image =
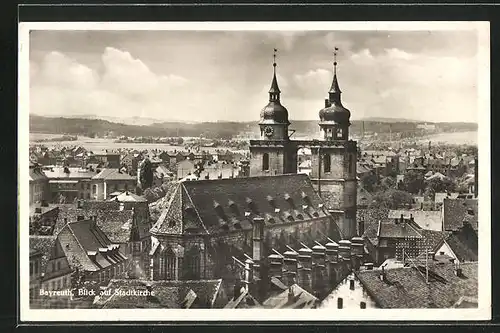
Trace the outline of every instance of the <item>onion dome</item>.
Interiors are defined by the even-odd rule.
[[[331,87],[329,91],[329,97],[326,104],[324,108],[319,111],[319,117],[322,122],[334,122],[338,124],[347,125],[351,124],[349,123],[351,114],[349,110],[342,105],[341,98],[341,91],[338,82],[336,70],[337,63],[335,60],[334,65],[334,74],[332,83]]]
[[[290,124],[288,120],[288,112],[286,108],[280,103],[280,94],[281,92],[279,88],[276,76],[276,61],[273,64],[274,69],[273,72],[273,77],[270,90],[269,91],[269,102],[261,111],[260,116],[261,120],[260,123],[271,123]],[[275,48],[275,52],[277,51]],[[276,56],[274,53],[274,57]]]

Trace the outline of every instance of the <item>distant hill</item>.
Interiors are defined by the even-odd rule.
[[[413,120],[411,119],[397,118],[377,117],[369,117],[361,119],[358,121],[373,122],[377,122],[396,123],[424,123],[423,121]]]
[[[205,122],[197,123],[175,122],[159,122],[147,125],[127,124],[101,119],[71,118],[65,117],[49,117],[30,115],[30,131],[40,133],[80,135],[93,137],[111,134],[117,136],[142,137],[197,137],[202,136],[215,139],[229,139],[242,134],[259,133],[258,121],[250,122]],[[417,136],[424,135],[423,131],[417,127],[418,123],[413,121],[402,122],[388,122],[369,120],[353,120],[350,130],[351,134],[359,135],[363,131],[377,133],[412,133]],[[300,136],[316,136],[319,129],[318,120],[292,120],[290,128],[296,131],[295,137]],[[477,131],[477,123],[435,123],[437,133],[444,132]]]

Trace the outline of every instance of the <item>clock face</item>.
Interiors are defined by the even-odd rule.
[[[268,126],[264,128],[264,134],[269,137],[270,135],[271,137],[274,131],[272,127]]]

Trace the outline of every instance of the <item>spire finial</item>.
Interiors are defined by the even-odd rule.
[[[339,50],[338,47],[334,47],[334,64],[333,62],[334,66],[334,74],[336,74],[337,58],[337,51]]]
[[[278,51],[275,47],[274,49],[273,56],[273,66],[275,71],[276,65],[277,67],[276,60],[277,51]]]

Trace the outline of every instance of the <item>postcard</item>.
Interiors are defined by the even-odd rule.
[[[491,319],[490,214],[490,46],[489,22],[90,22],[19,23],[19,261],[21,321],[209,321],[482,320]]]

